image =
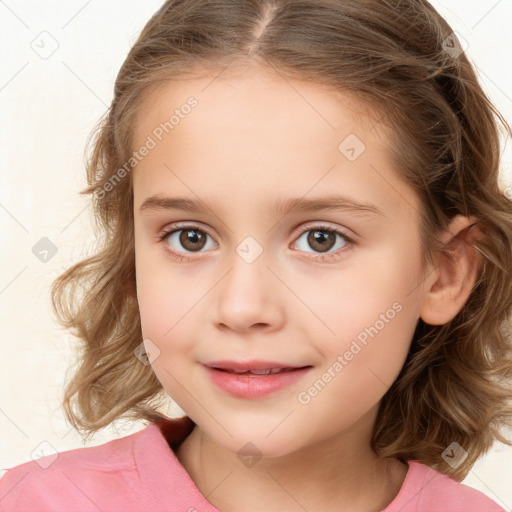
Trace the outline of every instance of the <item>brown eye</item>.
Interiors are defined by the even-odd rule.
[[[192,229],[185,229],[180,231],[179,241],[184,248],[189,251],[197,251],[202,249],[206,243],[206,234],[200,230]]]
[[[161,241],[165,241],[168,246],[169,244],[169,250],[174,253],[183,254],[195,252],[204,252],[203,249],[214,248],[216,245],[208,234],[196,226],[183,226],[178,229],[170,230],[165,232],[161,235],[159,237]],[[211,246],[207,246],[209,242]]]
[[[336,235],[334,231],[315,229],[317,230],[310,230],[307,237],[307,241],[310,247],[317,251],[322,252],[328,251],[333,247],[336,242]]]
[[[302,252],[309,253],[312,260],[322,262],[342,257],[343,253],[352,248],[355,244],[353,240],[342,231],[326,226],[318,225],[302,231],[294,244],[295,248]]]

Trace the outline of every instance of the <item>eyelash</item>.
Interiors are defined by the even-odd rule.
[[[338,235],[346,242],[344,247],[332,253],[319,253],[310,258],[315,261],[323,263],[339,257],[339,251],[345,252],[351,248],[356,243],[343,231],[322,224],[316,225],[303,230],[297,235],[296,239],[299,239],[303,235],[311,231],[324,231]],[[175,226],[160,233],[158,237],[159,242],[163,242],[172,234],[180,231],[193,230],[199,231],[211,237],[207,232],[199,227],[200,226],[189,224],[191,225],[185,225]],[[177,260],[187,262],[190,260],[190,256],[183,254],[178,254],[172,250],[167,245],[166,249],[171,256]]]

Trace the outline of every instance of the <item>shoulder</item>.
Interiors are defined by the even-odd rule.
[[[409,469],[400,491],[394,500],[383,512],[407,511],[424,512],[433,512],[437,511],[448,512],[505,512],[505,509],[481,492],[457,481],[446,475],[415,460],[408,460]]]
[[[102,509],[98,501],[105,505],[118,497],[124,486],[129,493],[129,480],[136,480],[138,475],[133,449],[137,439],[148,436],[155,427],[151,425],[136,433],[95,446],[82,447],[66,451],[52,453],[8,469],[0,480],[0,511],[21,511],[25,510],[52,511],[69,509],[86,511]]]

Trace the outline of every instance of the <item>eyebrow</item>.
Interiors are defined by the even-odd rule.
[[[334,210],[346,211],[363,215],[373,216],[377,215],[385,217],[384,213],[374,204],[357,202],[350,198],[337,194],[317,198],[298,198],[278,199],[271,203],[269,211],[273,214],[278,215],[283,215],[292,211],[297,212],[312,212]],[[153,195],[144,200],[139,210],[142,212],[146,210],[180,210],[189,212],[206,213],[210,212],[219,216],[215,208],[204,201],[180,197],[162,197],[158,195]]]

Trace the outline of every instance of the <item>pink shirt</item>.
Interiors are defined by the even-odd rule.
[[[0,480],[0,512],[119,512],[142,511],[175,512],[220,512],[205,499],[175,455],[173,450],[190,432],[194,425],[188,417],[150,424],[139,432],[96,446],[79,448],[60,452],[57,457],[50,455],[14,467],[8,470]],[[414,460],[410,460],[407,475],[397,497],[381,512],[430,512],[434,511],[451,512],[506,512],[500,506],[480,492],[454,480]]]

